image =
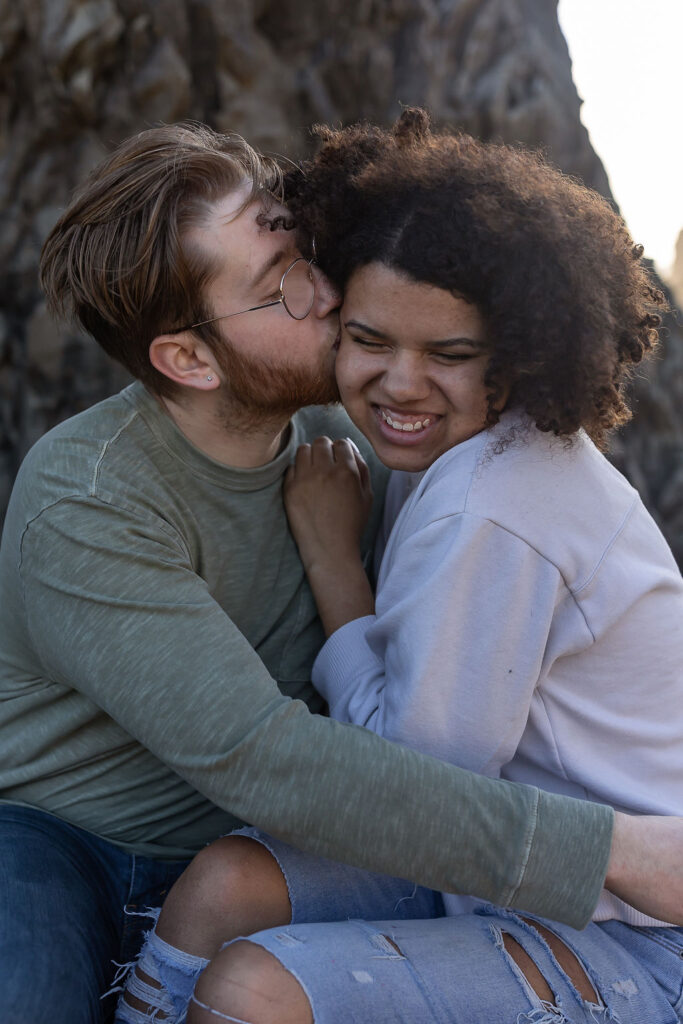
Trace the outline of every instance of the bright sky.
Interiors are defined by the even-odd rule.
[[[573,79],[583,100],[582,120],[590,133],[592,144],[604,163],[615,197],[634,237],[664,274],[673,261],[675,241],[683,225],[683,91],[681,87],[681,60],[683,56],[683,0],[559,0],[559,17],[573,63]]]

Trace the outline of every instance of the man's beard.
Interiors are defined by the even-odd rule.
[[[230,428],[244,430],[257,429],[270,421],[288,419],[299,409],[308,405],[324,405],[339,401],[339,394],[333,371],[333,358],[331,354],[329,370],[318,366],[317,370],[291,366],[285,361],[274,363],[237,353],[229,341],[223,337],[220,345],[214,349],[214,356],[220,368],[225,397],[222,411]]]

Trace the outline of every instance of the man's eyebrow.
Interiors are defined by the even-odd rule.
[[[251,282],[251,288],[256,289],[267,275],[276,265],[284,260],[288,254],[286,250],[282,249],[271,255],[259,270],[255,277]]]
[[[486,347],[484,342],[464,336],[425,342],[425,345],[430,347],[443,348],[459,345],[466,345],[477,349]],[[381,340],[388,340],[390,336],[357,320],[350,320],[345,322],[345,328],[354,327],[364,333]]]

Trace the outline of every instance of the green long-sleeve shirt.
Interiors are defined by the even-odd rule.
[[[309,682],[311,664],[323,639],[315,609],[283,511],[280,483],[298,445],[319,435],[352,436],[370,462],[378,491],[384,477],[366,443],[339,408],[304,410],[294,417],[287,446],[271,464],[255,469],[231,469],[208,458],[182,435],[154,398],[138,384],[51,430],[29,453],[15,484],[0,551],[0,799],[34,805],[136,852],[164,858],[186,857],[243,819],[312,852],[409,878],[440,889],[468,892],[578,924],[584,923],[598,897],[609,852],[612,810],[472,775],[383,740],[370,732],[310,713],[321,706]],[[365,538],[369,546],[376,524],[373,520]]]

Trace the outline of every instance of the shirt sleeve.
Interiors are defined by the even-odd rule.
[[[371,732],[310,714],[304,703],[284,697],[252,648],[213,598],[193,567],[181,540],[163,520],[152,521],[94,498],[61,500],[30,523],[23,536],[21,569],[27,617],[34,647],[48,677],[69,688],[81,691],[135,738],[215,804],[308,852],[410,879],[440,890],[471,893],[501,904],[509,903],[576,925],[585,924],[598,899],[609,856],[613,816],[610,809],[478,776],[386,741]]]
[[[362,724],[389,738],[494,778],[514,755],[526,724],[532,695],[540,674],[555,606],[566,590],[559,571],[525,541],[484,518],[461,512],[428,524],[400,542],[377,597],[376,614],[346,624],[329,639],[314,666],[313,681],[329,702],[331,715],[343,721]]]

